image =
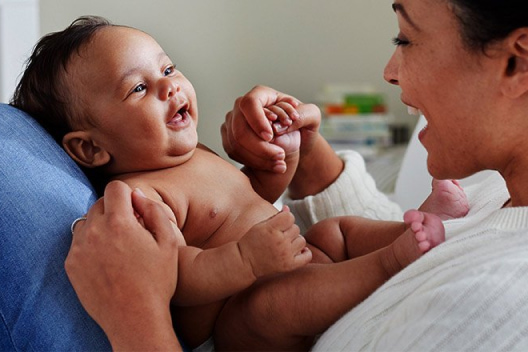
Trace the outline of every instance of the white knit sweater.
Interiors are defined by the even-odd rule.
[[[345,162],[344,170],[337,180],[328,188],[315,196],[309,196],[301,200],[293,201],[287,198],[284,201],[290,208],[296,218],[296,222],[303,233],[312,225],[325,218],[346,215],[355,215],[373,219],[401,221],[403,215],[402,211],[398,205],[390,201],[387,196],[377,190],[374,179],[367,173],[364,160],[356,151],[346,151],[339,154]]]
[[[484,182],[466,189],[470,203],[470,212],[465,218],[445,222],[447,240],[394,277],[363,302],[344,316],[322,335],[314,347],[315,351],[528,351],[528,207],[500,209],[510,196],[501,177],[493,176]],[[371,179],[366,173],[361,157],[352,152],[343,156],[346,161],[345,171],[333,185],[317,196],[294,202],[290,206],[304,227],[327,216],[342,215],[337,210],[344,206],[348,213],[383,219],[401,218],[401,210],[377,191]]]

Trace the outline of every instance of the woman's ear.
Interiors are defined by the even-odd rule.
[[[506,47],[508,58],[506,69],[505,81],[503,87],[503,94],[512,98],[516,98],[521,96],[528,92],[528,28],[521,28],[509,34],[511,35],[506,40]]]
[[[93,168],[105,165],[111,160],[111,156],[107,151],[96,144],[90,136],[89,132],[83,131],[68,132],[64,137],[62,141],[63,147],[70,156],[72,158],[81,165],[88,168]]]

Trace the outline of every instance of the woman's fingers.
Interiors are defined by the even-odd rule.
[[[256,86],[249,92],[235,102],[235,107],[233,111],[236,113],[240,113],[244,116],[254,133],[264,140],[269,142],[273,137],[273,132],[263,109],[282,101],[289,103],[295,107],[299,104],[298,100],[290,96],[277,91],[271,88],[263,86]]]
[[[138,188],[132,192],[132,202],[134,209],[139,215],[142,218],[145,229],[152,234],[154,238],[159,244],[166,243],[179,242],[183,241],[180,245],[185,245],[185,241],[183,240],[183,236],[180,231],[170,219],[165,210],[162,206],[154,201],[147,198],[144,195]]]

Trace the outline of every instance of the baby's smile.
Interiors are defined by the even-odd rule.
[[[186,127],[189,123],[191,119],[191,117],[188,110],[188,106],[189,105],[185,104],[176,112],[176,114],[171,117],[167,123],[167,125],[174,127],[181,128]]]

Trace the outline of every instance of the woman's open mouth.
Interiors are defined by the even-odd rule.
[[[408,109],[408,113],[411,115],[418,116],[424,115],[423,114],[420,109],[416,108],[417,107],[411,106],[406,104]],[[418,138],[422,143],[424,136],[425,136],[427,131],[428,125],[426,124],[421,130],[418,134]]]

